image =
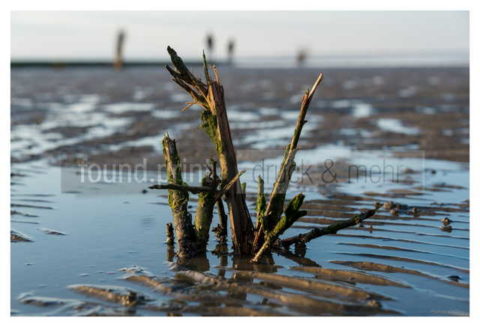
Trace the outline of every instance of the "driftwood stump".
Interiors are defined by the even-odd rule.
[[[227,233],[227,219],[222,198],[226,200],[234,250],[236,254],[250,256],[252,262],[257,262],[272,249],[281,252],[293,244],[305,250],[305,243],[320,236],[337,232],[338,230],[352,226],[374,215],[379,207],[362,213],[348,220],[331,225],[322,229],[313,229],[309,232],[282,240],[278,238],[301,217],[307,213],[301,209],[305,196],[301,193],[294,196],[285,206],[286,194],[295,166],[295,156],[309,106],[315,93],[323,78],[322,73],[318,76],[311,89],[305,92],[300,105],[300,109],[292,137],[286,148],[279,172],[267,201],[264,191],[264,182],[259,175],[256,208],[257,221],[254,228],[250,215],[240,177],[243,172],[238,171],[237,160],[230,129],[223,90],[217,69],[213,67],[214,78],[210,78],[210,69],[204,55],[204,72],[205,82],[191,73],[182,60],[172,48],[168,47],[173,67],[166,66],[174,81],[193,98],[184,109],[198,103],[203,109],[201,116],[201,127],[207,134],[215,147],[220,168],[220,178],[216,174],[216,164],[214,160],[210,173],[203,178],[200,186],[190,186],[183,182],[181,174],[180,161],[174,141],[166,135],[163,141],[164,155],[167,168],[168,184],[151,186],[152,189],[169,189],[169,204],[172,210],[175,233],[178,245],[177,255],[181,258],[187,258],[199,255],[205,256],[215,204],[219,213],[219,225],[214,229],[221,244],[225,248]],[[191,216],[188,212],[189,193],[198,194],[198,202],[193,225]]]

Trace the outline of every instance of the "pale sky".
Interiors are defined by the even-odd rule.
[[[15,59],[104,59],[112,57],[115,33],[121,27],[127,31],[125,54],[126,59],[166,59],[166,46],[171,45],[185,57],[197,57],[205,47],[204,40],[207,32],[212,32],[216,39],[216,52],[220,57],[226,53],[226,41],[233,36],[237,42],[237,57],[290,56],[300,48],[307,48],[312,55],[352,55],[420,53],[469,53],[469,14],[464,11],[451,12],[409,11],[384,12],[380,11],[330,12],[326,11],[262,12],[229,11],[225,12],[192,12],[128,11],[52,12],[16,12],[11,13],[11,56]]]

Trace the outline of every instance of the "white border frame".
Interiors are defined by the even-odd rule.
[[[0,84],[2,88],[1,105],[0,149],[2,153],[1,178],[1,196],[0,200],[2,235],[0,239],[2,259],[0,298],[1,321],[8,325],[63,326],[67,324],[78,327],[85,323],[94,324],[114,324],[121,326],[170,323],[182,325],[225,325],[234,326],[254,323],[265,324],[291,324],[293,319],[302,320],[294,323],[301,323],[307,326],[317,324],[334,324],[339,326],[364,324],[370,327],[388,324],[390,327],[403,325],[428,323],[437,326],[456,324],[479,326],[479,303],[478,284],[479,260],[471,260],[480,257],[476,245],[480,244],[478,215],[480,211],[476,200],[479,199],[480,171],[475,167],[480,167],[479,153],[476,142],[480,139],[480,129],[470,128],[470,168],[470,195],[471,207],[470,216],[474,218],[470,220],[471,241],[470,254],[471,277],[470,300],[470,317],[448,318],[429,317],[425,318],[412,317],[404,318],[347,318],[339,317],[325,318],[306,317],[296,318],[194,318],[180,319],[155,317],[151,318],[139,317],[122,319],[118,318],[86,318],[10,317],[10,243],[8,235],[9,231],[10,187],[9,183],[10,161],[10,53],[5,50],[10,47],[10,11],[15,10],[195,10],[470,10],[470,90],[475,90],[478,85],[478,41],[473,37],[474,31],[479,31],[478,1],[465,1],[461,0],[451,1],[433,1],[403,0],[395,2],[367,0],[360,1],[350,0],[324,2],[303,0],[271,0],[261,2],[257,0],[244,0],[236,2],[230,2],[223,0],[189,0],[165,2],[150,0],[127,1],[121,0],[112,1],[84,0],[80,3],[56,0],[24,0],[10,1],[6,0],[0,5],[2,9],[0,18],[2,51],[0,53],[1,59]],[[477,126],[480,122],[478,111],[478,97],[474,91],[470,94],[470,126]],[[171,319],[165,322],[157,319]]]

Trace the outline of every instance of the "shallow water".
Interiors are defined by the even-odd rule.
[[[16,214],[12,216],[12,228],[28,236],[33,242],[20,242],[12,244],[12,311],[18,315],[57,314],[81,314],[83,312],[57,306],[36,307],[18,300],[30,296],[41,296],[85,300],[93,300],[66,287],[73,284],[117,285],[130,288],[158,301],[168,303],[172,298],[167,294],[158,293],[147,287],[123,280],[121,268],[138,266],[161,278],[172,278],[175,274],[165,244],[165,224],[172,217],[164,195],[153,192],[142,194],[148,183],[127,186],[103,184],[91,185],[70,190],[60,181],[75,173],[75,169],[59,168],[38,163],[15,165],[13,170],[26,176],[13,178],[12,195],[12,210],[39,217],[23,217]],[[368,261],[414,270],[426,275],[422,276],[402,273],[364,272],[404,284],[409,288],[402,287],[356,284],[360,289],[393,298],[388,301],[381,301],[383,309],[407,315],[468,315],[469,289],[456,284],[469,284],[469,219],[468,208],[458,209],[468,197],[468,188],[454,189],[440,187],[438,192],[427,191],[423,194],[393,200],[412,207],[424,208],[426,214],[416,218],[404,213],[394,217],[385,211],[366,221],[363,228],[356,227],[343,230],[334,236],[325,236],[309,243],[306,255],[310,262],[325,268],[361,271],[331,261]],[[342,185],[341,192],[347,194],[360,194],[370,191],[386,194],[355,201],[347,200],[332,211],[323,209],[330,202],[317,192],[305,190],[308,215],[296,224],[285,236],[305,231],[303,226],[324,226],[315,222],[315,218],[328,218],[334,220],[350,217],[360,209],[371,207],[374,201],[390,201],[388,190],[404,187],[395,183],[386,183],[380,186],[359,181]],[[200,271],[216,275],[221,272],[227,278],[235,276],[235,272],[221,268],[262,270],[266,268],[232,262],[232,257],[218,257],[209,253],[207,259],[200,263]],[[454,169],[445,163],[447,169],[427,175],[425,188],[443,182],[459,186],[468,184],[468,173],[461,166]],[[292,255],[293,259],[274,253],[276,274],[306,278],[314,275],[293,270],[303,258]],[[261,301],[262,296],[249,295],[241,304],[261,311],[268,309],[254,304]],[[289,304],[274,309],[277,314],[305,314]],[[452,221],[453,231],[449,233],[440,230],[440,219],[447,215]],[[317,298],[322,295],[308,290],[283,287],[284,290]],[[134,313],[142,315],[163,314],[137,306]],[[66,235],[47,235],[41,228],[46,228],[61,232]],[[253,190],[256,184],[248,178],[248,172],[244,180]],[[459,276],[459,282],[452,282],[448,276]],[[211,235],[210,250],[216,245]],[[342,314],[364,314],[353,311]],[[109,302],[99,301],[101,307]],[[441,207],[433,201],[444,203]],[[346,282],[334,282],[342,286]],[[341,297],[333,296],[341,303]]]
[[[404,126],[399,120],[395,119],[387,119],[383,118],[378,120],[378,126],[382,129],[386,131],[403,134],[411,135],[418,134],[420,131],[416,128]]]
[[[75,159],[100,154],[117,161],[148,156],[161,159],[160,137],[167,131],[179,140],[190,135],[198,124],[198,110],[195,106],[184,112],[179,111],[186,98],[159,73],[137,70],[125,71],[123,76],[104,70],[52,72],[53,71],[15,71],[12,76],[12,138],[11,229],[15,232],[11,246],[11,310],[14,315],[415,315],[469,315],[469,166],[455,154],[453,161],[435,159],[437,154],[429,148],[443,126],[416,125],[416,119],[447,114],[464,114],[447,123],[461,122],[445,135],[451,142],[439,149],[459,148],[458,140],[468,140],[468,109],[462,87],[463,70],[452,75],[444,93],[452,93],[450,100],[422,97],[415,99],[419,104],[403,104],[404,99],[414,97],[405,80],[428,81],[432,75],[441,77],[444,71],[413,71],[410,77],[399,71],[332,71],[333,81],[326,79],[324,92],[313,104],[296,158],[297,166],[287,197],[303,192],[308,213],[286,232],[285,238],[349,218],[375,203],[392,201],[401,205],[398,213],[383,209],[364,223],[309,242],[305,253],[300,249],[273,253],[266,262],[256,265],[232,255],[214,255],[216,241],[212,232],[207,257],[180,265],[165,244],[165,223],[172,221],[165,191],[145,191],[159,177],[151,170],[141,182],[115,183],[112,176],[97,183],[80,183]],[[262,173],[268,191],[273,183],[283,150],[293,130],[301,85],[310,79],[311,72],[291,70],[287,79],[284,71],[226,70],[226,86],[238,85],[238,92],[230,95],[229,117],[240,159],[239,167],[248,171],[241,178],[247,185],[247,198],[252,213],[257,186],[255,177]],[[181,153],[203,152],[196,133],[180,148]],[[451,219],[451,230],[441,230],[444,217]],[[184,179],[197,183],[199,174],[184,175]],[[420,82],[415,92],[433,92]],[[257,103],[252,102],[250,92],[256,92]],[[147,153],[130,152],[143,147]],[[378,97],[365,95],[373,89]],[[158,90],[151,85],[160,79]],[[196,208],[193,196],[191,212]],[[69,167],[59,167],[65,160]],[[134,297],[124,287],[136,292]]]

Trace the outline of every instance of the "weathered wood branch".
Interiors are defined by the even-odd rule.
[[[228,217],[226,213],[225,214],[225,210],[222,199],[218,199],[216,203],[217,204],[217,208],[219,219],[219,223],[215,229],[213,230],[216,234],[217,240],[222,243],[226,242],[228,233],[227,230],[227,225]]]
[[[266,208],[266,200],[264,190],[264,181],[261,176],[258,176],[257,182],[258,184],[256,203],[256,207],[257,223],[256,228],[259,229],[262,223],[262,218]]]
[[[195,101],[202,105],[207,110],[205,98],[207,94],[207,85],[200,80],[192,74],[186,66],[181,58],[177,54],[175,50],[168,46],[167,50],[171,58],[172,63],[174,67],[166,66],[167,69],[174,79],[175,82],[189,93]]]
[[[219,243],[216,247],[226,247],[227,237],[228,233],[227,232],[227,225],[228,217],[225,212],[222,198],[221,197],[216,197],[216,202],[219,224],[212,230],[215,232],[216,238]],[[220,184],[221,181],[217,174],[217,162],[211,158],[211,173],[216,184]],[[207,67],[205,54],[203,54],[204,58],[205,65],[205,74],[208,82],[210,80]]]
[[[247,171],[243,170],[239,172],[238,172],[236,176],[229,181],[228,183],[223,186],[221,190],[216,193],[215,198],[217,200],[218,200],[223,196],[236,184],[240,177],[242,175]]]
[[[307,212],[300,210],[305,195],[300,194],[293,198],[285,209],[285,197],[295,166],[295,156],[308,109],[314,95],[324,76],[320,74],[311,88],[303,96],[293,135],[285,150],[284,156],[268,202],[265,198],[263,180],[259,179],[259,187],[256,206],[257,216],[257,225],[254,232],[253,226],[247,206],[239,172],[226,109],[223,87],[217,70],[213,66],[213,75],[210,76],[208,64],[204,55],[204,68],[205,82],[191,73],[182,60],[172,48],[168,47],[168,51],[171,57],[172,65],[167,67],[175,82],[193,97],[187,108],[193,104],[198,104],[204,108],[201,116],[202,128],[210,138],[215,147],[221,170],[221,179],[217,183],[215,174],[202,181],[202,185],[194,187],[172,180],[166,185],[153,185],[151,189],[168,189],[170,194],[181,195],[188,200],[188,193],[200,194],[195,220],[194,237],[198,247],[203,248],[208,240],[208,232],[212,219],[214,205],[218,206],[220,221],[218,229],[222,239],[226,234],[226,226],[222,197],[227,202],[234,249],[237,254],[250,255],[257,251],[252,261],[257,262],[274,244],[279,244],[278,239],[290,226]],[[331,225],[325,229],[316,229],[299,236],[281,241],[283,245],[305,243],[321,234],[334,232],[334,230],[349,227],[350,223]],[[356,216],[355,220],[362,219],[363,214]],[[220,191],[217,190],[217,185],[221,185]]]
[[[211,80],[208,71],[208,66],[205,58],[205,72],[207,84],[204,83],[190,72],[181,59],[172,48],[168,47],[168,51],[170,55],[174,68],[167,66],[168,70],[177,84],[190,94],[194,102],[202,106],[206,110],[201,114],[202,123],[202,127],[209,136],[216,148],[217,155],[220,163],[222,183],[232,180],[238,173],[237,161],[230,130],[226,109],[224,97],[224,91],[219,79],[218,72],[214,69],[215,80]],[[241,190],[241,184],[238,179],[226,193],[225,196],[229,210],[229,217],[232,230],[232,235],[235,252],[239,254],[250,254],[253,231],[253,226],[245,199],[245,197]]]
[[[336,234],[339,230],[354,226],[373,216],[379,208],[377,205],[374,209],[365,211],[359,214],[358,214],[347,220],[332,224],[326,227],[322,228],[315,228],[308,232],[300,234],[296,236],[281,240],[277,243],[285,248],[289,248],[293,244],[300,243],[304,244],[316,238],[329,234]]]
[[[272,245],[278,238],[281,235],[290,227],[294,224],[293,223],[306,214],[307,212],[303,210],[300,210],[302,204],[305,196],[301,193],[293,198],[289,203],[285,211],[285,215],[280,219],[272,231],[266,232],[265,239],[262,246],[255,255],[251,262],[258,262],[265,251],[269,250]]]
[[[216,117],[217,153],[219,160],[221,171],[221,177],[223,181],[232,180],[238,173],[237,161],[230,130],[224,99],[223,87],[218,79],[209,84],[208,95],[208,102],[211,109],[212,115]],[[231,188],[229,188],[225,195],[229,209],[229,216],[235,253],[240,254],[250,254],[253,231],[253,226],[245,199],[244,193],[242,192],[240,179],[238,179]]]
[[[285,197],[290,181],[292,175],[295,168],[295,164],[294,160],[300,135],[303,127],[306,122],[305,117],[312,99],[323,78],[323,74],[319,74],[311,89],[305,93],[302,99],[300,110],[296,123],[295,129],[290,142],[287,146],[285,151],[283,160],[281,164],[280,169],[268,202],[262,219],[262,223],[255,236],[254,245],[254,249],[258,249],[264,237],[263,233],[267,233],[275,227],[281,216],[284,208]]]
[[[196,252],[195,243],[195,233],[192,224],[192,219],[188,209],[189,193],[183,190],[173,190],[169,190],[168,199],[169,205],[172,211],[174,225],[176,237],[178,244],[178,256],[181,257],[186,258],[195,256]],[[166,164],[167,176],[169,183],[179,185],[185,185],[182,179],[181,171],[180,160],[176,147],[175,141],[169,138],[168,133],[162,141],[164,158]]]
[[[166,241],[165,243],[169,246],[174,246],[175,239],[174,236],[174,231],[172,223],[167,223],[166,226]]]
[[[206,250],[209,237],[209,233],[211,224],[213,217],[213,210],[215,205],[216,199],[214,188],[216,187],[215,182],[210,176],[205,176],[202,180],[202,186],[207,188],[209,190],[199,193],[197,207],[195,215],[194,225],[196,234],[196,238],[198,243],[198,248],[200,252],[205,252]]]
[[[205,193],[209,192],[214,194],[215,201],[219,200],[237,181],[244,172],[245,174],[245,169],[244,171],[239,172],[236,176],[225,185],[223,186],[221,190],[216,190],[217,185],[213,182],[206,184],[202,180],[202,186],[192,186],[184,184],[184,185],[175,184],[171,183],[167,184],[156,184],[149,187],[149,189],[168,190],[175,190],[187,192],[194,194]]]
[[[187,192],[194,194],[196,194],[204,192],[214,191],[215,190],[210,187],[204,186],[197,186],[181,185],[171,183],[167,184],[156,184],[149,187],[149,189],[166,190],[175,190]]]

